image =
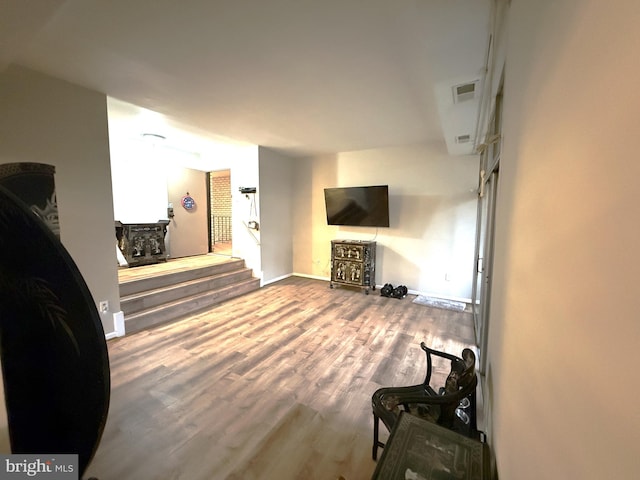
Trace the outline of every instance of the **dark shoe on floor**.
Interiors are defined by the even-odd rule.
[[[391,297],[399,299],[403,298],[407,295],[408,291],[407,287],[402,285],[401,285],[392,290]]]
[[[391,297],[392,294],[394,290],[393,286],[391,284],[387,283],[382,287],[380,291],[380,295],[386,297]]]

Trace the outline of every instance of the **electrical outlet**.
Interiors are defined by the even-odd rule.
[[[99,304],[99,309],[100,313],[104,313],[108,312],[109,308],[109,302],[105,300],[106,301],[101,301]]]

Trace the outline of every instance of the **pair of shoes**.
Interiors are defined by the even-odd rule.
[[[382,287],[380,291],[380,295],[384,297],[391,297],[391,296],[393,292],[394,288],[391,284],[387,283]]]
[[[406,286],[402,285],[401,285],[392,290],[391,296],[393,298],[400,299],[406,297],[408,290]]]

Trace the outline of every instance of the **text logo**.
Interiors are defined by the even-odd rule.
[[[0,455],[0,480],[42,479],[51,480],[78,480],[79,476],[78,469],[78,455],[72,454],[30,455],[13,454],[11,455]]]

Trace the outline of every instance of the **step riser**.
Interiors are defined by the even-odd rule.
[[[160,309],[157,308],[147,312],[141,312],[125,317],[125,329],[127,333],[131,333],[174,320],[207,308],[230,299],[250,292],[259,289],[260,285],[259,279],[252,279],[223,289],[212,291],[207,294],[199,295],[195,298],[191,297],[185,298],[182,301],[174,302]]]
[[[155,276],[126,281],[120,284],[121,308],[125,315],[125,330],[127,334],[135,332],[157,325],[169,322],[211,307],[226,300],[260,289],[260,280],[252,277],[252,271],[246,268],[244,260],[235,259],[228,262],[160,274]]]
[[[217,289],[223,288],[234,283],[246,280],[251,278],[251,270],[245,269],[235,272],[231,272],[213,277],[208,277],[187,283],[174,285],[157,291],[150,291],[146,294],[124,297],[121,300],[121,309],[125,315],[133,314],[142,310],[151,308],[183,298]]]
[[[124,283],[119,284],[120,296],[123,297],[168,286],[193,280],[199,278],[221,274],[244,268],[244,260],[236,260],[224,263],[195,269],[169,273],[160,276],[145,278]]]

